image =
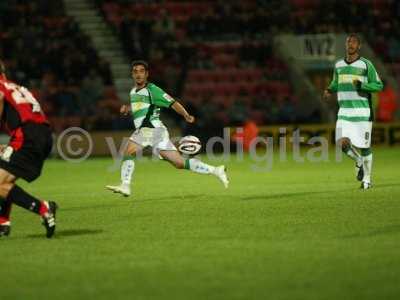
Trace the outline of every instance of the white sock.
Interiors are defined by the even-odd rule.
[[[362,156],[358,153],[354,147],[350,147],[348,151],[344,153],[357,163],[358,166],[361,166],[362,162]]]
[[[134,172],[135,164],[133,160],[131,159],[126,159],[122,162],[121,169],[121,180],[123,185],[125,185],[130,186],[133,172]]]
[[[371,175],[373,158],[373,154],[372,153],[368,155],[363,157],[363,162],[364,174],[363,181],[370,183],[371,181]]]
[[[215,167],[207,164],[197,159],[191,158],[193,159],[190,159],[186,160],[185,164],[185,168],[194,172],[202,174],[211,174],[215,171]]]

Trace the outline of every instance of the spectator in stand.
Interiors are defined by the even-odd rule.
[[[155,40],[163,42],[173,38],[175,30],[175,24],[174,20],[173,20],[165,9],[162,9],[152,28]]]
[[[279,119],[280,123],[288,124],[292,123],[296,121],[296,116],[294,107],[292,102],[290,98],[286,97],[282,99],[278,99],[279,115]]]
[[[193,59],[191,61],[190,66],[191,68],[204,69],[211,69],[215,68],[211,56],[207,51],[206,49],[202,48],[201,48],[197,50],[197,51],[194,55]]]
[[[109,63],[104,59],[103,58],[99,58],[99,59],[96,66],[97,66],[97,71],[100,75],[102,78],[104,85],[112,85],[112,76]]]
[[[397,37],[393,36],[390,37],[388,43],[387,41],[388,53],[391,60],[399,62],[400,60],[400,41],[398,37],[400,36],[400,35],[397,35]]]
[[[398,107],[397,102],[398,97],[396,92],[392,87],[391,85],[386,82],[384,84],[384,90],[382,91],[378,94],[377,115],[377,120],[381,122],[391,122],[393,121],[395,116],[395,112]]]
[[[63,117],[68,116],[72,116],[77,115],[78,111],[76,95],[72,92],[64,82],[59,82],[59,83],[55,92],[51,97],[51,100],[55,107],[57,107],[57,115]]]
[[[234,101],[234,102],[228,109],[228,114],[231,125],[232,124],[236,126],[239,126],[244,123],[247,119],[249,115],[249,110],[247,104],[247,95],[245,91],[241,91],[238,98]]]
[[[269,100],[270,98],[269,104],[267,116],[267,123],[270,124],[276,124],[280,122],[279,117],[279,107],[278,102],[275,95],[270,95]]]
[[[10,78],[22,83],[28,87],[41,85],[41,99],[50,109],[53,105],[58,108],[53,112],[63,116],[72,116],[78,113],[77,97],[78,91],[85,77],[95,77],[97,89],[101,90],[100,84],[112,84],[111,74],[108,64],[104,61],[99,59],[87,36],[81,33],[75,21],[65,16],[62,1],[52,1],[38,0],[36,1],[0,1],[0,52],[5,59],[8,67]],[[93,72],[99,74],[93,76]],[[26,54],[29,48],[29,55]]]
[[[80,112],[82,116],[95,114],[97,104],[102,97],[104,89],[103,81],[101,77],[92,69],[89,73],[89,75],[84,78],[78,97],[78,101]]]

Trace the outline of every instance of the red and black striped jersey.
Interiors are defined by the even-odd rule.
[[[4,130],[10,135],[12,135],[16,128],[20,127],[25,123],[35,123],[39,124],[48,123],[47,119],[41,108],[39,103],[28,89],[13,82],[8,80],[3,76],[0,75],[0,93],[3,97],[4,106],[2,115],[1,116],[1,124]]]

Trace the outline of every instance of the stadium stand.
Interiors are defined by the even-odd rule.
[[[91,0],[122,42],[127,56],[131,59],[144,58],[151,63],[152,80],[183,101],[197,114],[201,130],[215,130],[216,124],[220,127],[241,124],[249,118],[259,124],[298,122],[317,122],[321,120],[318,111],[310,118],[303,120],[295,114],[302,102],[294,95],[287,64],[274,52],[273,39],[277,34],[286,33],[362,32],[370,45],[383,59],[389,69],[400,80],[400,22],[396,19],[400,12],[400,2],[391,0],[324,1],[310,0],[269,1],[263,0],[233,1],[207,1],[179,0],[172,1]],[[119,129],[131,126],[128,122],[118,119],[119,100],[115,91],[108,63],[98,56],[88,37],[83,34],[74,20],[66,16],[62,1],[35,1],[11,0],[0,2],[0,56],[4,58],[9,68],[11,77],[33,89],[52,121],[54,128],[59,131],[73,124],[90,129]],[[396,99],[391,90],[382,95],[388,99]],[[381,120],[393,118],[384,113]],[[391,100],[387,106],[395,110]]]
[[[101,109],[98,105],[116,96],[113,92],[111,74],[107,62],[99,58],[87,37],[81,33],[76,23],[70,18],[65,15],[62,1],[49,1],[39,0],[34,1],[12,0],[0,2],[0,55],[6,62],[10,78],[30,88],[41,103],[42,107],[47,114],[55,131],[60,131],[70,126],[83,126],[87,128],[92,127],[96,124],[96,117],[88,117],[95,116]]]
[[[259,6],[256,1],[170,1],[163,2],[157,1],[138,2],[134,1],[105,1],[97,1],[105,18],[125,43],[125,49],[128,56],[132,58],[143,57],[151,61],[153,80],[164,85],[172,93],[180,97],[200,114],[201,118],[209,123],[223,126],[242,123],[249,118],[260,124],[294,121],[296,117],[293,113],[297,100],[292,94],[292,88],[288,79],[288,69],[284,62],[273,51],[272,40],[274,28],[264,18],[269,17],[279,24],[279,16],[286,7],[266,1]]]
[[[290,26],[294,32],[298,34],[313,33],[328,33],[357,32],[362,33],[369,44],[384,62],[386,69],[390,71],[395,78],[397,82],[400,82],[400,25],[398,18],[400,14],[400,2],[392,0],[372,0],[338,1],[296,0],[291,0],[292,10]],[[398,108],[396,104],[396,100],[398,96],[392,86],[385,82],[385,90],[378,94],[379,102],[376,116],[378,121],[387,122],[393,121],[395,117],[395,112]]]

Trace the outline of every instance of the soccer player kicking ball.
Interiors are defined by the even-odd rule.
[[[132,77],[135,83],[130,93],[130,98],[131,106],[123,105],[120,112],[126,116],[130,111],[132,115],[134,123],[136,129],[130,138],[124,153],[124,158],[121,167],[121,184],[115,186],[109,185],[105,187],[114,192],[119,193],[125,196],[130,196],[132,175],[135,168],[133,157],[137,152],[145,147],[149,146],[164,159],[168,161],[178,169],[186,169],[201,174],[210,174],[216,176],[223,184],[227,188],[229,183],[224,166],[214,167],[194,158],[188,159],[184,159],[169,139],[169,134],[167,129],[160,119],[160,108],[171,108],[184,118],[189,124],[195,121],[194,117],[189,114],[181,104],[166,93],[160,88],[154,84],[147,81],[149,75],[148,64],[144,61],[134,61],[132,64]]]
[[[27,89],[16,84],[8,80],[5,75],[5,66],[0,59],[0,117],[2,126],[10,137],[10,141],[8,145],[0,147],[0,236],[9,236],[11,227],[10,218],[11,205],[15,204],[41,216],[43,224],[46,229],[46,235],[49,239],[53,236],[55,229],[55,223],[57,206],[55,202],[42,201],[30,195],[17,185],[15,183],[18,178],[22,178],[29,182],[33,181],[40,176],[44,161],[50,153],[52,148],[52,137],[48,122],[40,107],[39,103]]]
[[[361,188],[366,189],[371,188],[371,175],[373,155],[370,147],[371,143],[371,137],[373,114],[371,98],[371,93],[378,92],[383,89],[383,85],[375,68],[370,61],[360,56],[359,51],[361,47],[360,38],[354,34],[350,34],[346,40],[346,58],[336,62],[333,75],[333,79],[329,86],[324,93],[324,99],[329,99],[332,93],[336,92],[339,106],[338,116],[336,126],[336,141],[341,147],[343,152],[355,162],[356,166],[357,180],[362,181]]]

